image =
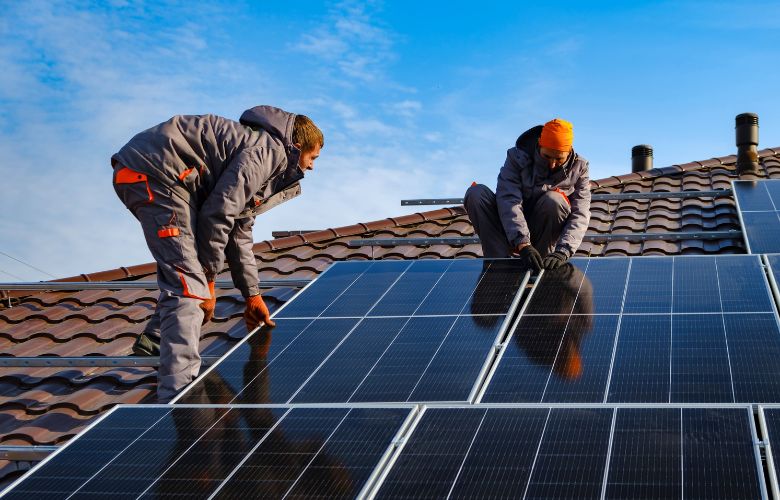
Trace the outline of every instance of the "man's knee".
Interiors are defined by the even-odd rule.
[[[561,222],[566,219],[571,212],[571,209],[568,201],[564,195],[556,191],[548,191],[541,196],[537,201],[534,208],[534,213],[545,218],[556,218]]]
[[[496,198],[495,194],[486,186],[482,184],[474,184],[467,189],[464,198],[464,205],[469,213],[479,211],[483,211],[489,207],[491,208],[495,206]]]

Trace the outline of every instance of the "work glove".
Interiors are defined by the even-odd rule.
[[[567,255],[560,251],[556,251],[544,257],[543,265],[545,269],[550,270],[557,269],[569,260]]]
[[[216,303],[215,286],[215,281],[209,281],[208,286],[210,293],[210,299],[202,301],[199,306],[204,312],[204,316],[202,322],[203,326],[213,318]]]
[[[523,261],[526,266],[530,269],[536,272],[540,272],[543,266],[541,255],[532,245],[528,245],[519,250],[519,256]]]
[[[246,299],[246,307],[244,317],[248,331],[250,332],[259,326],[261,322],[270,327],[274,327],[275,323],[270,318],[270,313],[260,294],[251,296]]]

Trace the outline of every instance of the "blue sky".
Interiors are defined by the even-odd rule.
[[[473,179],[493,186],[507,149],[522,131],[558,115],[575,123],[575,148],[590,161],[592,179],[630,172],[630,148],[643,142],[654,146],[656,167],[734,153],[734,115],[748,110],[760,114],[760,147],[780,147],[780,105],[776,90],[780,76],[780,4],[769,2],[558,2],[551,7],[539,2],[494,2],[477,8],[474,2],[417,2],[396,0],[383,2],[62,2],[3,2],[0,37],[0,281],[61,277],[152,261],[136,222],[112,193],[109,157],[134,134],[176,114],[213,113],[235,119],[251,105],[271,104],[312,117],[325,132],[326,145],[314,171],[303,183],[303,196],[257,218],[255,240],[267,239],[273,230],[320,229],[414,212],[399,205],[402,198],[460,196]],[[23,266],[8,254],[47,272]]]

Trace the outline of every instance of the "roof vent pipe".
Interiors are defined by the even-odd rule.
[[[648,171],[653,168],[653,150],[651,146],[646,144],[644,145],[637,145],[632,148],[632,172],[634,173]]]
[[[736,116],[736,144],[738,149],[737,156],[737,174],[750,173],[756,173],[759,167],[757,150],[758,140],[758,115],[754,113],[743,113]]]

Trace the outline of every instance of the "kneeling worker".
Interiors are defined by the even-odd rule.
[[[579,248],[589,223],[591,198],[589,182],[588,161],[572,150],[573,132],[571,123],[561,119],[554,119],[543,126],[539,125],[525,132],[517,139],[515,147],[508,150],[506,162],[500,171],[495,195],[487,186],[475,184],[468,189],[464,198],[464,206],[480,239],[484,258],[498,258],[518,255],[533,270],[554,269],[566,262]]]
[[[160,355],[157,395],[159,402],[168,402],[198,374],[200,366],[199,344],[201,325],[212,319],[216,302],[214,282],[226,258],[235,285],[246,299],[245,319],[250,332],[262,323],[275,326],[260,294],[258,272],[253,249],[252,227],[256,216],[301,193],[299,182],[312,167],[324,144],[322,132],[309,118],[269,106],[257,106],[244,112],[239,122],[212,115],[178,116],[138,134],[112,158],[114,188],[120,199],[141,224],[148,247],[157,263],[157,278],[161,293],[154,313],[132,350],[138,355]]]

